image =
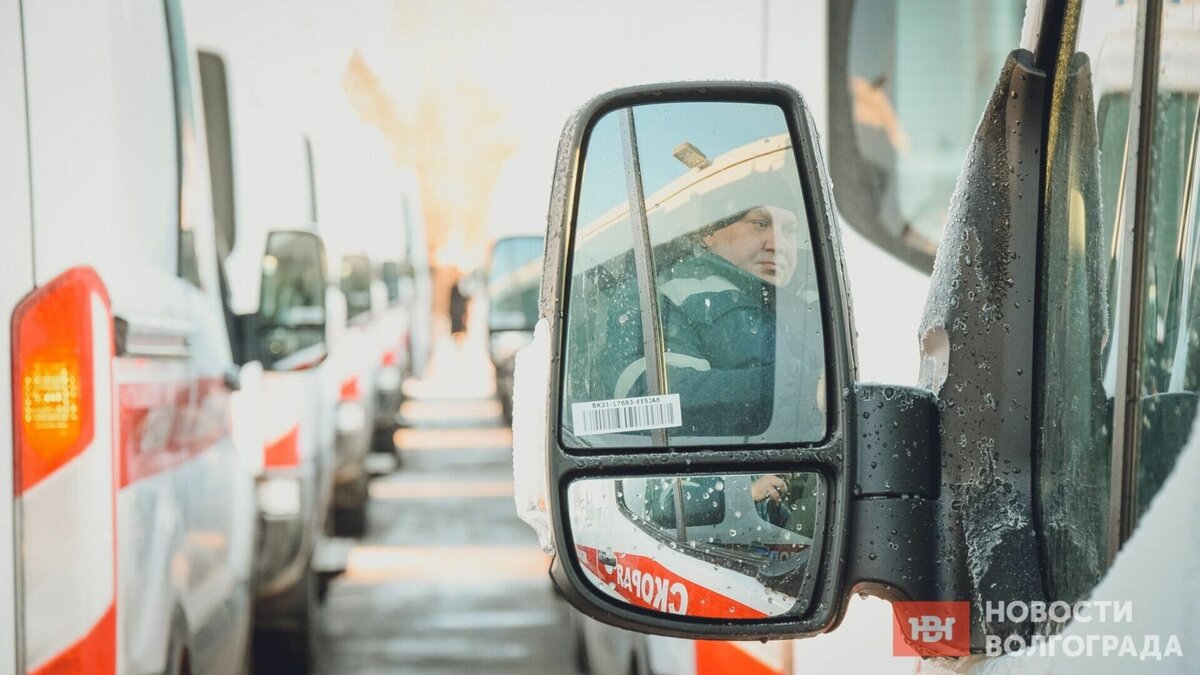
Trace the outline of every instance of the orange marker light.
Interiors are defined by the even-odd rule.
[[[98,288],[101,297],[107,301],[95,272],[89,268],[74,268],[31,294],[16,308],[13,317],[13,391],[16,425],[17,494],[22,493],[75,457],[91,442],[94,431],[93,408],[93,330],[108,330],[92,326],[92,295]]]

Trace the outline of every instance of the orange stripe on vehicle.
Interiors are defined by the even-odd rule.
[[[739,647],[735,642],[695,641],[696,657],[696,675],[782,675],[782,670],[770,667]]]
[[[89,633],[76,643],[44,664],[30,671],[30,675],[76,675],[82,673],[98,675],[112,675],[116,673],[116,609],[113,603]]]
[[[298,448],[299,424],[282,436],[264,447],[264,467],[269,468],[291,468],[299,466],[300,462]]]
[[[582,564],[630,604],[639,607],[689,616],[726,619],[750,619],[765,618],[767,614],[694,582],[675,573],[651,558],[627,553],[615,553],[616,566],[610,567],[600,563],[597,549],[577,544],[576,549]]]
[[[229,392],[221,378],[207,378],[194,382],[181,380],[165,382],[143,382],[123,384],[119,390],[121,461],[120,487],[124,487],[176,467],[200,455],[231,434],[231,420],[229,404]]]

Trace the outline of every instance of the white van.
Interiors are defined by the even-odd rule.
[[[0,138],[6,160],[0,167],[0,220],[7,224],[0,252],[0,304],[13,329],[2,331],[4,380],[0,433],[14,438],[0,464],[0,506],[0,673],[230,673],[243,668],[250,625],[251,553],[255,528],[252,472],[257,451],[251,430],[243,429],[256,363],[239,369],[233,360],[211,211],[198,81],[177,2],[139,1],[123,3],[6,1],[0,5]]]
[[[324,535],[330,513],[335,465],[336,410],[328,351],[337,344],[336,330],[326,332],[328,316],[336,324],[344,314],[341,292],[329,287],[323,246],[315,232],[315,200],[312,191],[312,155],[309,140],[280,119],[280,111],[260,103],[241,79],[224,52],[206,45],[198,55],[204,103],[218,244],[229,280],[229,301],[238,330],[233,354],[238,362],[263,362],[263,404],[257,422],[262,435],[262,470],[256,478],[259,531],[255,552],[255,651],[257,663],[289,664],[293,671],[309,667],[321,581],[311,562],[318,539]]]
[[[815,610],[836,613],[837,621],[807,625],[803,610],[771,622],[749,620],[730,630],[666,618],[681,611],[678,600],[632,621],[601,583],[577,605],[608,621],[664,634],[763,637],[834,632],[794,644],[792,668],[826,671],[913,667],[913,660],[893,657],[891,612],[867,634],[852,631],[854,602],[839,626],[851,590],[902,600],[960,601],[969,609],[958,626],[970,625],[966,652],[1006,658],[917,663],[917,667],[966,671],[1119,672],[1151,659],[1179,673],[1194,669],[1194,579],[1189,575],[1196,537],[1178,535],[1177,522],[1193,512],[1197,441],[1187,442],[1196,408],[1194,274],[1197,257],[1195,3],[1136,3],[1095,1],[1064,8],[1059,2],[966,9],[958,4],[884,3],[830,3],[830,83],[814,89],[817,112],[827,103],[830,161],[840,212],[896,262],[927,268],[945,223],[925,313],[909,314],[906,324],[920,327],[920,389],[855,383],[865,405],[856,429],[890,436],[877,419],[904,424],[887,401],[934,406],[932,436],[911,448],[906,469],[934,469],[932,482],[880,481],[870,471],[894,458],[880,452],[857,454],[852,499],[859,504],[850,525],[832,525],[827,533],[860,532],[844,552],[847,593]],[[860,310],[862,301],[892,296],[890,269],[856,270],[853,233],[844,252],[829,247],[851,280],[844,303],[853,295],[859,354],[866,334],[890,334],[894,327]],[[568,480],[619,468],[629,477],[644,458],[631,452],[592,463],[558,461],[551,476],[552,498],[566,494]],[[904,519],[887,528],[881,515],[893,499],[909,500],[900,510],[930,509],[927,520],[896,538]],[[705,88],[663,87],[661,100],[722,100],[721,84]],[[1097,627],[1085,612],[1124,602],[1133,612]],[[578,580],[592,560],[573,553],[555,564]],[[579,521],[556,512],[556,534],[578,543]],[[1071,609],[1059,619],[1019,614],[1038,603]],[[996,48],[1008,62],[983,68],[972,53]],[[944,169],[963,127],[972,150]],[[963,101],[985,115],[961,119],[943,110]],[[831,391],[829,410],[853,402],[848,388]],[[593,105],[616,107],[639,96],[630,90]],[[938,642],[917,630],[897,642]],[[934,187],[949,174],[954,200]],[[663,548],[654,561],[671,562],[677,553]],[[756,97],[747,86],[735,95],[743,103]],[[929,624],[948,639],[947,621]],[[548,438],[552,457],[565,440]],[[770,587],[772,569],[758,579]],[[1154,580],[1143,573],[1153,559]],[[690,464],[712,461],[698,453]]]

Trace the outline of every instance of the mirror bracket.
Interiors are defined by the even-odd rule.
[[[858,453],[853,494],[855,499],[919,497],[927,499],[937,499],[939,493],[940,441],[937,434],[938,412],[933,394],[925,389],[892,385],[858,383],[854,386],[860,412]]]
[[[859,412],[857,453],[853,459],[853,482],[846,588],[897,600],[950,600],[937,557],[941,451],[937,433],[939,414],[934,395],[926,389],[891,385],[858,383],[854,388]]]

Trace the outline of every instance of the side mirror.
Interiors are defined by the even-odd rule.
[[[488,328],[494,339],[496,334],[513,330],[531,334],[537,321],[539,285],[543,266],[544,238],[539,236],[504,237],[494,244],[490,258],[486,276],[486,287],[488,302]]]
[[[370,263],[365,255],[356,254],[343,256],[341,263],[341,270],[340,287],[346,301],[348,323],[355,324],[369,321],[371,316],[373,303],[372,274]]]
[[[263,261],[259,309],[254,322],[259,354],[265,368],[278,371],[302,370],[320,364],[327,355],[326,330],[327,325],[325,259],[323,241],[314,233],[297,231],[274,231],[269,234]]]
[[[545,456],[555,582],[575,607],[602,621],[641,632],[705,639],[762,639],[811,636],[834,628],[852,591],[870,590],[893,598],[935,599],[936,574],[912,571],[933,559],[937,478],[936,410],[927,391],[855,383],[853,335],[831,192],[810,114],[797,91],[779,84],[692,83],[625,89],[598,97],[572,118],[563,134],[551,208],[539,314],[549,325],[551,352],[544,443],[513,460],[525,467]]]
[[[961,173],[921,330],[922,389],[856,383],[851,323],[831,193],[810,116],[798,93],[782,84],[699,83],[634,88],[600,96],[572,117],[562,137],[551,207],[538,325],[533,343],[518,357],[517,387],[533,398],[520,364],[543,367],[546,403],[514,427],[538,430],[514,446],[514,464],[525,475],[541,461],[547,481],[517,486],[518,510],[554,553],[551,575],[573,605],[600,620],[633,630],[688,638],[761,639],[809,636],[836,627],[851,592],[870,593],[894,600],[953,602],[965,630],[931,643],[919,628],[923,604],[895,606],[899,625],[913,625],[908,644],[922,656],[982,651],[985,640],[1032,634],[1033,622],[994,614],[998,603],[1044,602],[1045,577],[1033,503],[1035,317],[1040,202],[1021,196],[1038,185],[1047,85],[1028,52],[1017,50],[1005,62]],[[813,508],[811,523],[793,520]]]

